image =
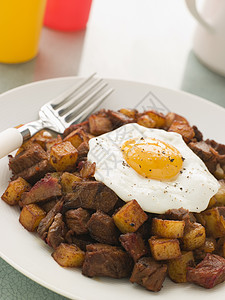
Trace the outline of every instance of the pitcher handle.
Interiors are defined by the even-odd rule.
[[[199,14],[196,3],[196,0],[185,0],[187,6],[190,12],[195,19],[206,29],[212,32],[213,32],[213,27],[203,19],[201,15]]]

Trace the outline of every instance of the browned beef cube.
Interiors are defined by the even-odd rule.
[[[22,206],[29,204],[34,203],[47,201],[51,199],[57,198],[62,196],[61,186],[58,182],[58,179],[47,175],[39,181],[33,186],[29,192],[26,192],[22,194],[21,203]]]
[[[179,220],[183,220],[185,221],[185,225],[188,226],[192,224],[190,223],[196,222],[194,215],[187,210],[181,207],[182,208],[177,209],[173,209],[167,210],[163,216],[164,219]]]
[[[74,244],[80,248],[81,250],[86,251],[86,247],[87,245],[95,243],[95,241],[89,236],[91,235],[78,235],[78,236],[71,230],[67,231],[67,232],[65,236],[65,239],[68,244]]]
[[[199,128],[198,130],[197,125],[196,127],[195,125],[191,127],[193,128],[195,135],[194,137],[198,142],[203,140],[203,134],[202,134],[200,130],[199,132]]]
[[[67,195],[65,201],[64,208],[67,209],[76,208],[81,207],[87,209],[100,210],[106,213],[113,209],[118,199],[117,195],[110,189],[107,186],[100,182],[94,181],[86,181],[82,182],[74,182],[73,187],[74,192]]]
[[[148,290],[156,292],[160,291],[165,278],[167,273],[167,265],[156,262],[153,258],[147,257],[143,257],[135,264],[130,280],[132,283],[136,283],[144,287]]]
[[[220,256],[208,253],[205,257],[195,268],[189,267],[188,266],[187,275],[187,281],[192,282],[205,288],[209,289],[222,282],[225,281],[225,259]]]
[[[13,174],[17,174],[23,171],[24,170],[29,168],[34,165],[43,160],[47,160],[47,154],[39,144],[36,144],[34,143],[26,150],[20,153],[16,156],[14,158],[10,158],[9,161],[9,168],[12,170]]]
[[[134,122],[134,119],[129,117],[125,115],[120,112],[116,112],[111,110],[108,110],[107,113],[112,123],[114,128],[116,128],[126,124]]]
[[[77,208],[79,209],[70,210],[65,213],[67,227],[72,230],[72,231],[78,235],[84,234],[88,233],[87,223],[90,218],[90,213],[86,210],[82,208]]]
[[[133,265],[132,259],[129,257],[130,256],[119,247],[102,244],[91,244],[86,247],[87,251],[85,256],[85,260],[83,264],[82,270],[82,274],[89,277],[102,276],[116,278],[120,278],[129,277],[131,273]]]
[[[97,211],[97,212],[93,214],[88,222],[87,226],[89,231],[92,238],[101,243],[110,244],[110,245],[114,245],[118,244],[119,232],[117,228],[114,223],[113,218],[106,214],[100,211]]]
[[[217,160],[215,152],[211,146],[204,141],[194,143],[194,142],[189,143],[188,145],[194,153],[200,157],[206,165],[210,172],[215,172],[217,163]]]
[[[54,171],[53,167],[50,164],[48,160],[43,160],[41,161],[27,169],[26,169],[19,173],[14,175],[13,178],[14,179],[21,177],[30,183],[33,184],[35,183],[48,173]]]
[[[94,175],[96,166],[96,163],[92,163],[89,161],[86,161],[79,163],[82,164],[80,171],[80,175],[82,178],[89,179],[87,178],[91,179]]]
[[[49,228],[47,236],[46,241],[51,248],[56,249],[63,241],[64,243],[66,230],[65,224],[63,221],[62,215],[63,214],[59,213],[54,217],[54,220],[50,227]]]
[[[44,211],[48,213],[55,205],[58,201],[57,197],[56,199],[51,200],[46,202],[39,203],[38,205],[43,209],[44,209]]]
[[[109,117],[108,117],[104,115],[98,114],[100,115],[94,115],[94,114],[89,117],[89,123],[90,133],[94,135],[100,135],[108,132],[112,130],[113,128],[112,122],[110,121]]]
[[[73,131],[79,128],[83,129],[85,133],[86,132],[89,132],[89,123],[88,121],[84,121],[84,122],[77,124],[73,124],[71,125],[67,128],[65,130],[63,134],[63,138],[64,138],[68,135]]]
[[[217,152],[216,155],[218,162],[223,165],[225,164],[225,144],[222,144],[218,143],[214,140],[207,139],[205,142],[208,144]]]
[[[140,226],[136,232],[137,233],[141,235],[141,236],[144,240],[148,240],[150,238],[151,234],[151,218],[152,217],[148,216],[148,219]]]
[[[87,155],[89,150],[89,146],[87,142],[82,142],[84,143],[81,143],[77,149],[78,153],[78,162],[81,161],[85,160],[87,159]]]
[[[127,234],[122,234],[119,239],[122,245],[125,249],[131,256],[133,258],[135,262],[143,256],[145,256],[146,255],[148,251],[143,239],[142,238],[140,234],[136,233],[125,233]]]
[[[38,227],[37,230],[38,235],[39,235],[44,241],[47,236],[47,235],[49,228],[53,222],[55,217],[58,213],[62,211],[63,204],[63,200],[59,200],[55,205],[40,222]]]

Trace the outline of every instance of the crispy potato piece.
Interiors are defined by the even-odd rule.
[[[16,155],[30,147],[30,145],[34,143],[38,143],[45,151],[46,147],[46,142],[52,139],[52,135],[49,132],[45,130],[42,130],[37,133],[31,138],[27,141],[23,143],[21,147],[17,150]]]
[[[135,109],[130,109],[122,108],[124,109],[120,109],[119,112],[129,117],[130,118],[136,119],[134,118],[136,118],[137,110]]]
[[[46,151],[50,151],[51,147],[57,144],[58,144],[62,143],[62,139],[60,135],[59,135],[55,138],[50,139],[45,142],[45,147]]]
[[[147,241],[149,241],[149,245],[151,250],[152,256],[153,256],[155,260],[166,260],[176,258],[180,256],[181,254],[180,246],[179,243],[178,239],[159,238],[154,236],[153,236]]]
[[[225,206],[225,181],[223,180],[219,180],[220,187],[218,191],[214,196],[213,198],[215,199],[216,203],[213,205],[220,206]]]
[[[213,236],[211,237],[217,238],[225,236],[225,221],[223,215],[220,214],[220,210],[224,208],[221,208],[216,207],[214,208],[208,209],[200,213],[201,217],[203,218],[205,222],[205,226],[206,230],[208,236]]]
[[[58,264],[62,266],[63,267],[81,267],[84,261],[85,253],[80,248],[73,244],[71,244],[61,243],[52,254],[52,256]]]
[[[215,197],[214,196],[210,199],[207,209],[209,209],[213,207],[217,206],[217,202]],[[201,221],[200,223],[202,224]]]
[[[205,230],[205,229],[201,224],[197,223],[193,223],[193,226],[187,227],[189,228],[185,230],[182,240],[183,246],[182,244],[182,249],[187,251],[196,249],[204,245],[206,237]]]
[[[32,137],[31,140],[34,143],[38,143],[45,151],[46,142],[52,139],[53,137],[49,132],[45,130],[41,130]]]
[[[185,252],[187,251],[182,251],[182,253],[180,257],[173,259],[169,260],[168,263],[168,274],[171,280],[177,283],[182,283],[187,282],[186,274],[187,272],[187,267],[189,266],[193,266],[194,264],[194,259],[193,252],[191,251]]]
[[[166,123],[166,119],[164,115],[162,113],[152,110],[148,110],[150,111],[145,111],[145,114],[149,116],[154,122],[155,120],[155,127],[159,128],[163,128],[164,127]]]
[[[183,138],[186,143],[190,141],[195,135],[195,133],[192,127],[189,125],[185,123],[178,121],[173,121],[173,122],[169,128],[168,131],[171,132],[176,132],[182,135]]]
[[[7,188],[1,197],[3,201],[4,201],[8,204],[14,206],[12,205],[17,205],[21,199],[22,193],[30,190],[31,187],[29,183],[22,178],[20,177],[19,177],[15,180],[10,182]]]
[[[82,181],[82,178],[77,175],[76,175],[68,172],[64,172],[61,177],[60,179],[60,183],[62,187],[63,191],[63,192],[68,193],[73,191],[72,186],[74,181]]]
[[[140,206],[136,200],[131,200],[119,209],[120,210],[113,215],[113,219],[116,225],[122,233],[135,232],[148,218],[147,214],[144,211]]]
[[[169,220],[165,220],[154,218],[152,220],[152,233],[153,235],[167,238],[179,238],[183,237],[185,224],[185,221]]]
[[[219,180],[223,180],[225,177],[224,169],[223,169],[219,163],[216,165],[216,169],[213,173],[214,176]]]
[[[205,243],[203,246],[203,251],[206,253],[213,253],[211,252],[215,251],[216,247],[216,240],[213,238],[206,238]]]
[[[52,166],[57,170],[55,171],[65,171],[71,169],[72,169],[76,162],[77,161],[78,153],[77,149],[68,141],[64,142],[63,142],[52,147],[50,153],[50,162]]]
[[[183,123],[189,124],[189,123],[184,117],[174,113],[173,112],[169,112],[165,117],[165,127],[168,129],[174,121],[179,121]]]
[[[25,228],[29,231],[33,232],[38,226],[41,220],[46,216],[46,212],[36,204],[29,204],[24,206],[20,214],[19,221],[23,226]]]
[[[142,126],[149,128],[153,128],[156,127],[156,121],[155,121],[152,119],[147,115],[143,115],[141,116],[137,119],[137,123]]]
[[[76,148],[78,148],[81,143],[86,142],[90,139],[88,137],[87,135],[82,128],[77,128],[77,129],[73,131],[68,135],[65,137],[63,141],[65,142],[68,141]]]
[[[217,248],[217,246],[216,239],[212,238],[206,238],[204,245],[194,250],[193,253],[195,260],[197,260],[199,261],[204,259],[207,253],[213,253]]]

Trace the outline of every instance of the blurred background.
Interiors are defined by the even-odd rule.
[[[20,85],[39,80],[50,78],[66,76],[85,76],[95,72],[101,77],[121,79],[144,82],[174,89],[180,89],[203,97],[225,106],[225,79],[203,66],[194,55],[192,49],[193,34],[197,23],[189,12],[184,1],[176,0],[171,1],[157,0],[116,0],[112,1],[98,0],[93,0],[89,18],[86,29],[73,32],[65,32],[43,27],[41,34],[38,56],[29,62],[18,64],[0,64],[0,93]],[[201,6],[203,1],[197,2]]]
[[[18,64],[12,64],[0,63],[0,94],[15,87],[36,81],[63,76],[87,76],[94,72],[100,77],[142,82],[188,92],[202,97],[219,104],[225,107],[225,77],[218,75],[204,66],[196,57],[192,50],[193,36],[197,23],[189,12],[184,1],[180,0],[167,1],[160,0],[93,0],[89,18],[86,29],[72,32],[65,32],[51,29],[44,26],[41,33],[38,55],[30,61]],[[27,299],[66,299],[38,285],[15,270],[4,261],[0,260],[1,265],[0,278],[0,300]],[[198,1],[200,7],[203,1]],[[12,283],[14,288],[9,288]]]

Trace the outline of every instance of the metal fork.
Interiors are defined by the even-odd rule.
[[[45,128],[60,134],[62,134],[66,128],[73,124],[79,123],[85,120],[113,91],[113,89],[106,86],[109,84],[102,79],[95,79],[93,74],[85,80],[75,86],[74,85],[54,99],[42,106],[39,111],[39,120],[28,123],[18,128],[10,128],[0,133],[0,159],[20,147],[22,143],[39,131]]]

